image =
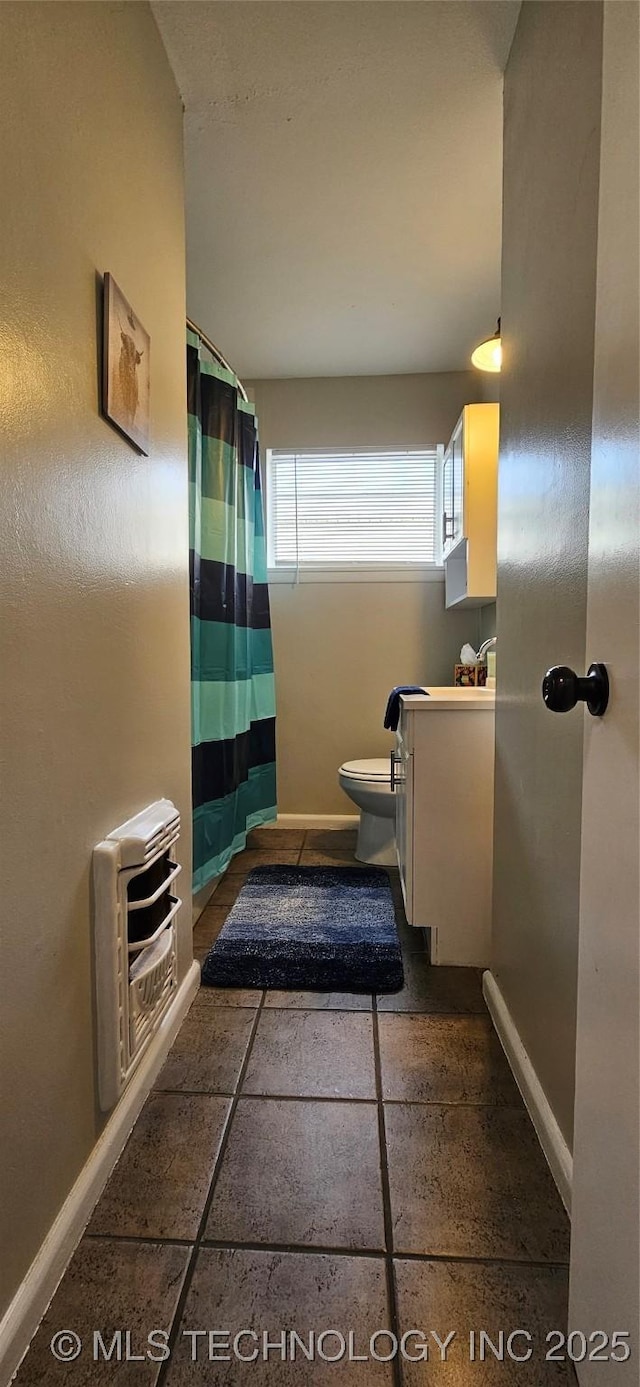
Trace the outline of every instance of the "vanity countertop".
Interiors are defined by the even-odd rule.
[[[495,707],[495,689],[448,686],[425,686],[425,694],[401,695],[403,707],[411,711],[459,711],[467,709],[493,711]]]

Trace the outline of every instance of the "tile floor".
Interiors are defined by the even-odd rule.
[[[535,1387],[574,1382],[573,1368],[544,1361],[546,1332],[566,1325],[569,1225],[489,1019],[475,969],[430,969],[421,936],[404,919],[397,874],[390,872],[407,975],[403,993],[386,997],[201,989],[17,1377],[19,1387],[120,1383],[177,1387],[193,1384],[321,1384],[468,1387]],[[250,867],[264,863],[353,864],[354,834],[259,830],[234,862],[194,930],[194,952],[201,959],[221,927]],[[498,1349],[500,1331],[527,1330],[531,1336],[530,1360],[470,1359],[470,1336],[484,1329]],[[263,1362],[249,1334],[238,1340],[239,1359],[209,1361],[209,1352],[229,1352],[222,1342],[193,1334],[197,1330],[220,1330],[232,1335],[252,1329],[276,1342]],[[406,1338],[407,1355],[386,1363],[371,1356],[370,1337],[383,1328]],[[86,1342],[82,1355],[71,1363],[56,1362],[49,1347],[53,1333],[70,1328]],[[92,1333],[97,1328],[107,1345],[122,1330],[110,1362],[93,1360]],[[340,1330],[347,1348],[335,1334],[321,1341],[324,1357],[306,1358],[310,1331]],[[170,1334],[171,1357],[160,1363],[164,1340],[146,1341],[152,1329]],[[304,1347],[287,1338],[284,1362],[278,1336],[295,1329]],[[454,1330],[444,1362],[432,1331],[442,1340]],[[380,1360],[390,1351],[387,1338],[373,1341]],[[520,1355],[528,1344],[519,1337],[511,1346]]]

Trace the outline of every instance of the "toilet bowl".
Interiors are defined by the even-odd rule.
[[[390,784],[390,764],[387,758],[348,761],[339,768],[339,783],[342,789],[360,809],[360,822],[355,856],[359,861],[384,866],[396,866],[395,835],[395,796]]]

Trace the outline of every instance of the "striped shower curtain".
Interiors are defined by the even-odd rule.
[[[273,659],[267,579],[264,524],[256,417],[252,406],[243,401],[235,375],[218,364],[197,334],[187,330],[187,364],[189,435],[192,694],[193,888],[199,890],[224,870],[233,855],[244,847],[248,830],[276,818],[275,713]]]

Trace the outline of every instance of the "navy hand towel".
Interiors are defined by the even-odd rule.
[[[424,688],[420,686],[396,686],[391,692],[388,699],[384,720],[384,727],[389,730],[396,731],[398,726],[400,711],[400,696],[404,694],[425,694]]]

